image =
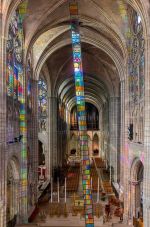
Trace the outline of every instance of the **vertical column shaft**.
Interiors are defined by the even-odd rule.
[[[0,54],[0,226],[5,226],[6,224],[6,183],[7,179],[6,178],[7,174],[6,169],[6,125],[6,96],[5,71],[6,70],[5,63],[5,53],[4,48],[6,45],[6,41],[4,35],[2,31],[2,1],[0,1],[0,51],[1,49]]]
[[[47,103],[48,107],[48,112],[47,127],[48,141],[48,145],[47,154],[45,158],[46,170],[47,175],[46,173],[48,179],[51,179],[52,173],[52,157],[51,142],[51,97],[48,97]]]
[[[119,142],[119,127],[118,127],[120,123],[119,115],[120,103],[119,97],[111,97],[109,101],[109,130],[110,134],[109,147],[109,154],[110,152],[109,162],[110,166],[112,166],[114,170],[114,181],[117,182],[118,174],[117,170],[118,160],[118,156],[119,148],[118,150]]]
[[[51,162],[52,168],[57,166],[58,164],[58,159],[57,155],[58,157],[57,150],[57,98],[55,97],[51,97],[50,100],[50,129],[51,127],[50,132],[50,146],[51,158]]]
[[[150,38],[148,37],[147,41],[146,39],[145,52],[145,56],[146,62],[145,60],[146,65],[145,72],[145,107],[144,126],[144,152],[145,150],[144,159],[144,173],[143,192],[143,205],[144,223],[144,227],[149,227],[150,225],[150,221],[149,223],[150,217],[150,60],[149,62],[150,56]]]
[[[32,130],[31,134],[32,134],[31,138],[32,150],[30,151],[32,155],[32,174],[33,180],[32,178],[33,185],[32,183],[33,191],[34,203],[38,202],[37,201],[37,192],[38,174],[38,81],[36,80],[31,80],[31,84],[32,90],[31,94],[32,112],[31,131]]]

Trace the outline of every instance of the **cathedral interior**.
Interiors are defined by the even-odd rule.
[[[23,227],[27,226],[54,227],[95,227],[109,226],[122,227],[132,226],[139,227],[150,227],[150,87],[150,0],[6,0],[0,0],[0,125],[0,227]]]

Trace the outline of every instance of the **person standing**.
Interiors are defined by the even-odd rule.
[[[123,207],[121,206],[119,210],[120,214],[120,221],[122,224],[123,220]]]
[[[105,212],[107,221],[109,221],[110,215],[110,204],[106,204],[105,207]]]
[[[113,204],[109,203],[110,205],[110,219],[114,216],[115,206]]]

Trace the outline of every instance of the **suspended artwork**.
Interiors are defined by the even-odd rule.
[[[26,135],[27,131],[26,119],[25,100],[25,81],[23,63],[24,34],[23,31],[23,20],[26,12],[27,2],[22,2],[16,10],[13,15],[9,25],[8,37],[7,46],[7,72],[6,76],[7,92],[8,97],[12,97],[12,103],[14,103],[14,100],[18,101],[19,108],[19,112],[20,132],[19,140],[21,143],[21,192],[20,196],[21,196],[22,211],[23,222],[27,222],[27,147],[26,149],[27,141]]]
[[[76,2],[72,2],[69,4],[71,23],[71,34],[72,44],[73,56],[74,76],[75,82],[76,96],[76,100],[78,119],[79,130],[80,144],[80,150],[82,157],[82,177],[83,193],[84,197],[85,219],[85,223],[86,227],[92,227],[94,226],[93,205],[92,201],[91,180],[90,174],[91,172],[90,167],[90,163],[88,145],[87,127],[86,122],[85,100],[84,93],[83,68],[82,70],[81,46],[79,29],[78,10],[78,5]]]

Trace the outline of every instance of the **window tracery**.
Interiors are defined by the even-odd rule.
[[[47,85],[44,79],[41,78],[38,82],[38,110],[39,122],[39,126],[40,130],[44,131],[46,130],[46,126],[47,110]]]
[[[130,39],[128,40],[129,50],[129,88],[130,98],[130,102],[135,103],[136,103],[142,99],[144,95],[144,64],[145,66],[144,60],[145,62],[144,55],[144,44],[145,42],[143,34],[143,28],[141,18],[137,12],[132,9],[132,11],[130,8],[129,13],[130,33]]]
[[[22,110],[21,102],[20,102],[22,97],[23,91],[23,39],[24,41],[23,32],[23,17],[20,13],[20,5],[13,14],[8,28],[8,37],[6,45],[6,78],[7,100],[7,108],[11,108],[13,113],[11,119],[8,115],[7,119],[8,137],[7,142],[10,143],[18,142],[19,141],[20,133],[20,116],[19,116]],[[9,124],[12,124],[13,133],[12,135],[12,129],[10,133],[9,131],[10,129]]]
[[[23,63],[24,43],[24,39],[23,22],[26,14],[27,6],[27,1],[22,1],[18,6],[18,8],[14,11],[8,26],[8,38],[6,46],[6,80],[7,104],[7,108],[11,108],[13,115],[10,120],[10,124],[7,120],[7,127],[9,127],[9,124],[12,125],[12,133],[10,134],[8,128],[8,143],[20,142],[20,177],[21,183],[20,181],[21,189],[21,203],[23,204],[22,215],[24,219],[26,223],[27,219],[27,158],[26,160],[27,154],[27,135],[26,112],[26,98],[25,85],[24,67]],[[17,106],[17,112],[15,110]],[[9,120],[9,115],[8,118]]]
[[[7,89],[7,95],[12,97],[16,100],[18,100],[21,98],[22,90],[22,86],[21,86],[23,78],[23,37],[22,18],[20,17],[19,10],[18,8],[14,13],[12,17],[11,21],[9,25],[8,38],[6,46],[7,56],[7,75],[6,79]]]

